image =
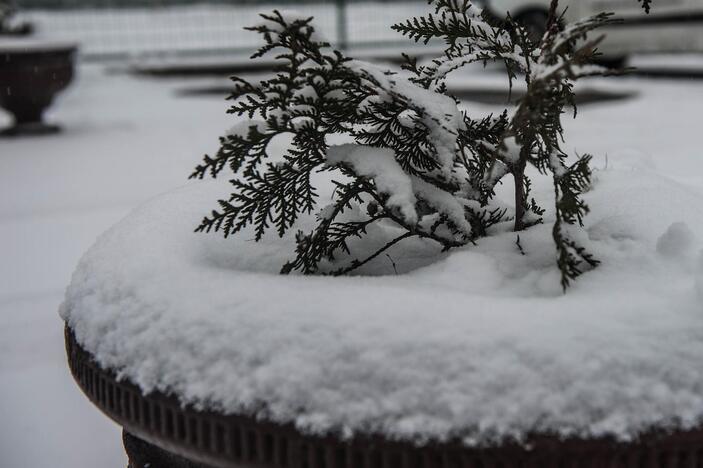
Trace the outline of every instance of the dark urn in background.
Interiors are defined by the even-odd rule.
[[[15,122],[13,126],[0,132],[4,136],[53,133],[59,130],[57,126],[44,123],[43,114],[58,93],[67,87],[73,78],[76,46],[67,44],[55,44],[29,40],[11,40],[4,44],[0,38],[0,106],[13,115]]]
[[[19,22],[14,21],[14,17],[17,12],[17,9],[14,0],[0,0],[0,36],[22,36],[30,34],[35,30],[32,24],[27,22]]]

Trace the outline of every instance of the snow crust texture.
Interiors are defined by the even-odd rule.
[[[586,196],[592,211],[587,220],[587,246],[604,264],[580,278],[566,295],[561,294],[548,221],[519,235],[525,256],[515,246],[516,236],[502,227],[478,244],[437,256],[436,245],[400,244],[372,266],[375,277],[305,277],[276,275],[292,250],[293,238],[267,237],[259,244],[245,234],[228,239],[191,232],[212,201],[228,189],[219,182],[199,182],[163,196],[139,208],[98,240],[79,263],[60,312],[80,341],[106,367],[137,383],[145,392],[157,390],[176,393],[184,403],[227,412],[243,412],[283,422],[293,421],[301,430],[313,432],[384,433],[390,437],[418,441],[459,437],[468,444],[493,444],[509,438],[522,440],[531,432],[552,432],[566,436],[613,436],[626,441],[653,427],[684,428],[700,424],[703,413],[703,256],[700,241],[703,230],[702,193],[647,170],[612,166],[597,172],[593,190]],[[536,187],[535,196],[550,199],[552,186]],[[388,180],[389,192],[401,189]],[[352,163],[366,164],[360,155]]]
[[[695,244],[695,236],[686,223],[682,222],[677,222],[672,224],[662,236],[658,239],[656,247],[658,252],[663,255],[668,257],[679,258],[684,257],[690,254],[692,249]]]

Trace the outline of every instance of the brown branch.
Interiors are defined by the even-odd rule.
[[[467,244],[467,242],[463,242],[451,241],[440,237],[430,232],[426,232],[418,229],[418,226],[410,226],[401,218],[397,216],[385,207],[384,200],[376,193],[370,189],[366,192],[372,196],[383,210],[388,219],[390,219],[413,235],[417,235],[418,237],[432,240],[442,245],[444,250],[448,250],[452,248],[461,247]]]

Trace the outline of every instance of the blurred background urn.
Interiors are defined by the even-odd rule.
[[[43,117],[44,113],[51,105],[56,95],[69,85],[74,75],[74,61],[77,48],[74,44],[47,42],[29,39],[0,39],[0,107],[8,111],[14,118],[14,125],[0,131],[1,136],[32,135],[54,133],[60,130],[58,126],[45,123]]]

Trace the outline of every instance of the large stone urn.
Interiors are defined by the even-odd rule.
[[[55,133],[59,130],[58,126],[45,123],[43,117],[44,113],[51,105],[57,94],[68,86],[74,75],[74,65],[76,46],[72,44],[61,44],[31,40],[0,40],[0,106],[14,116],[14,125],[1,131],[0,135],[7,136]]]

